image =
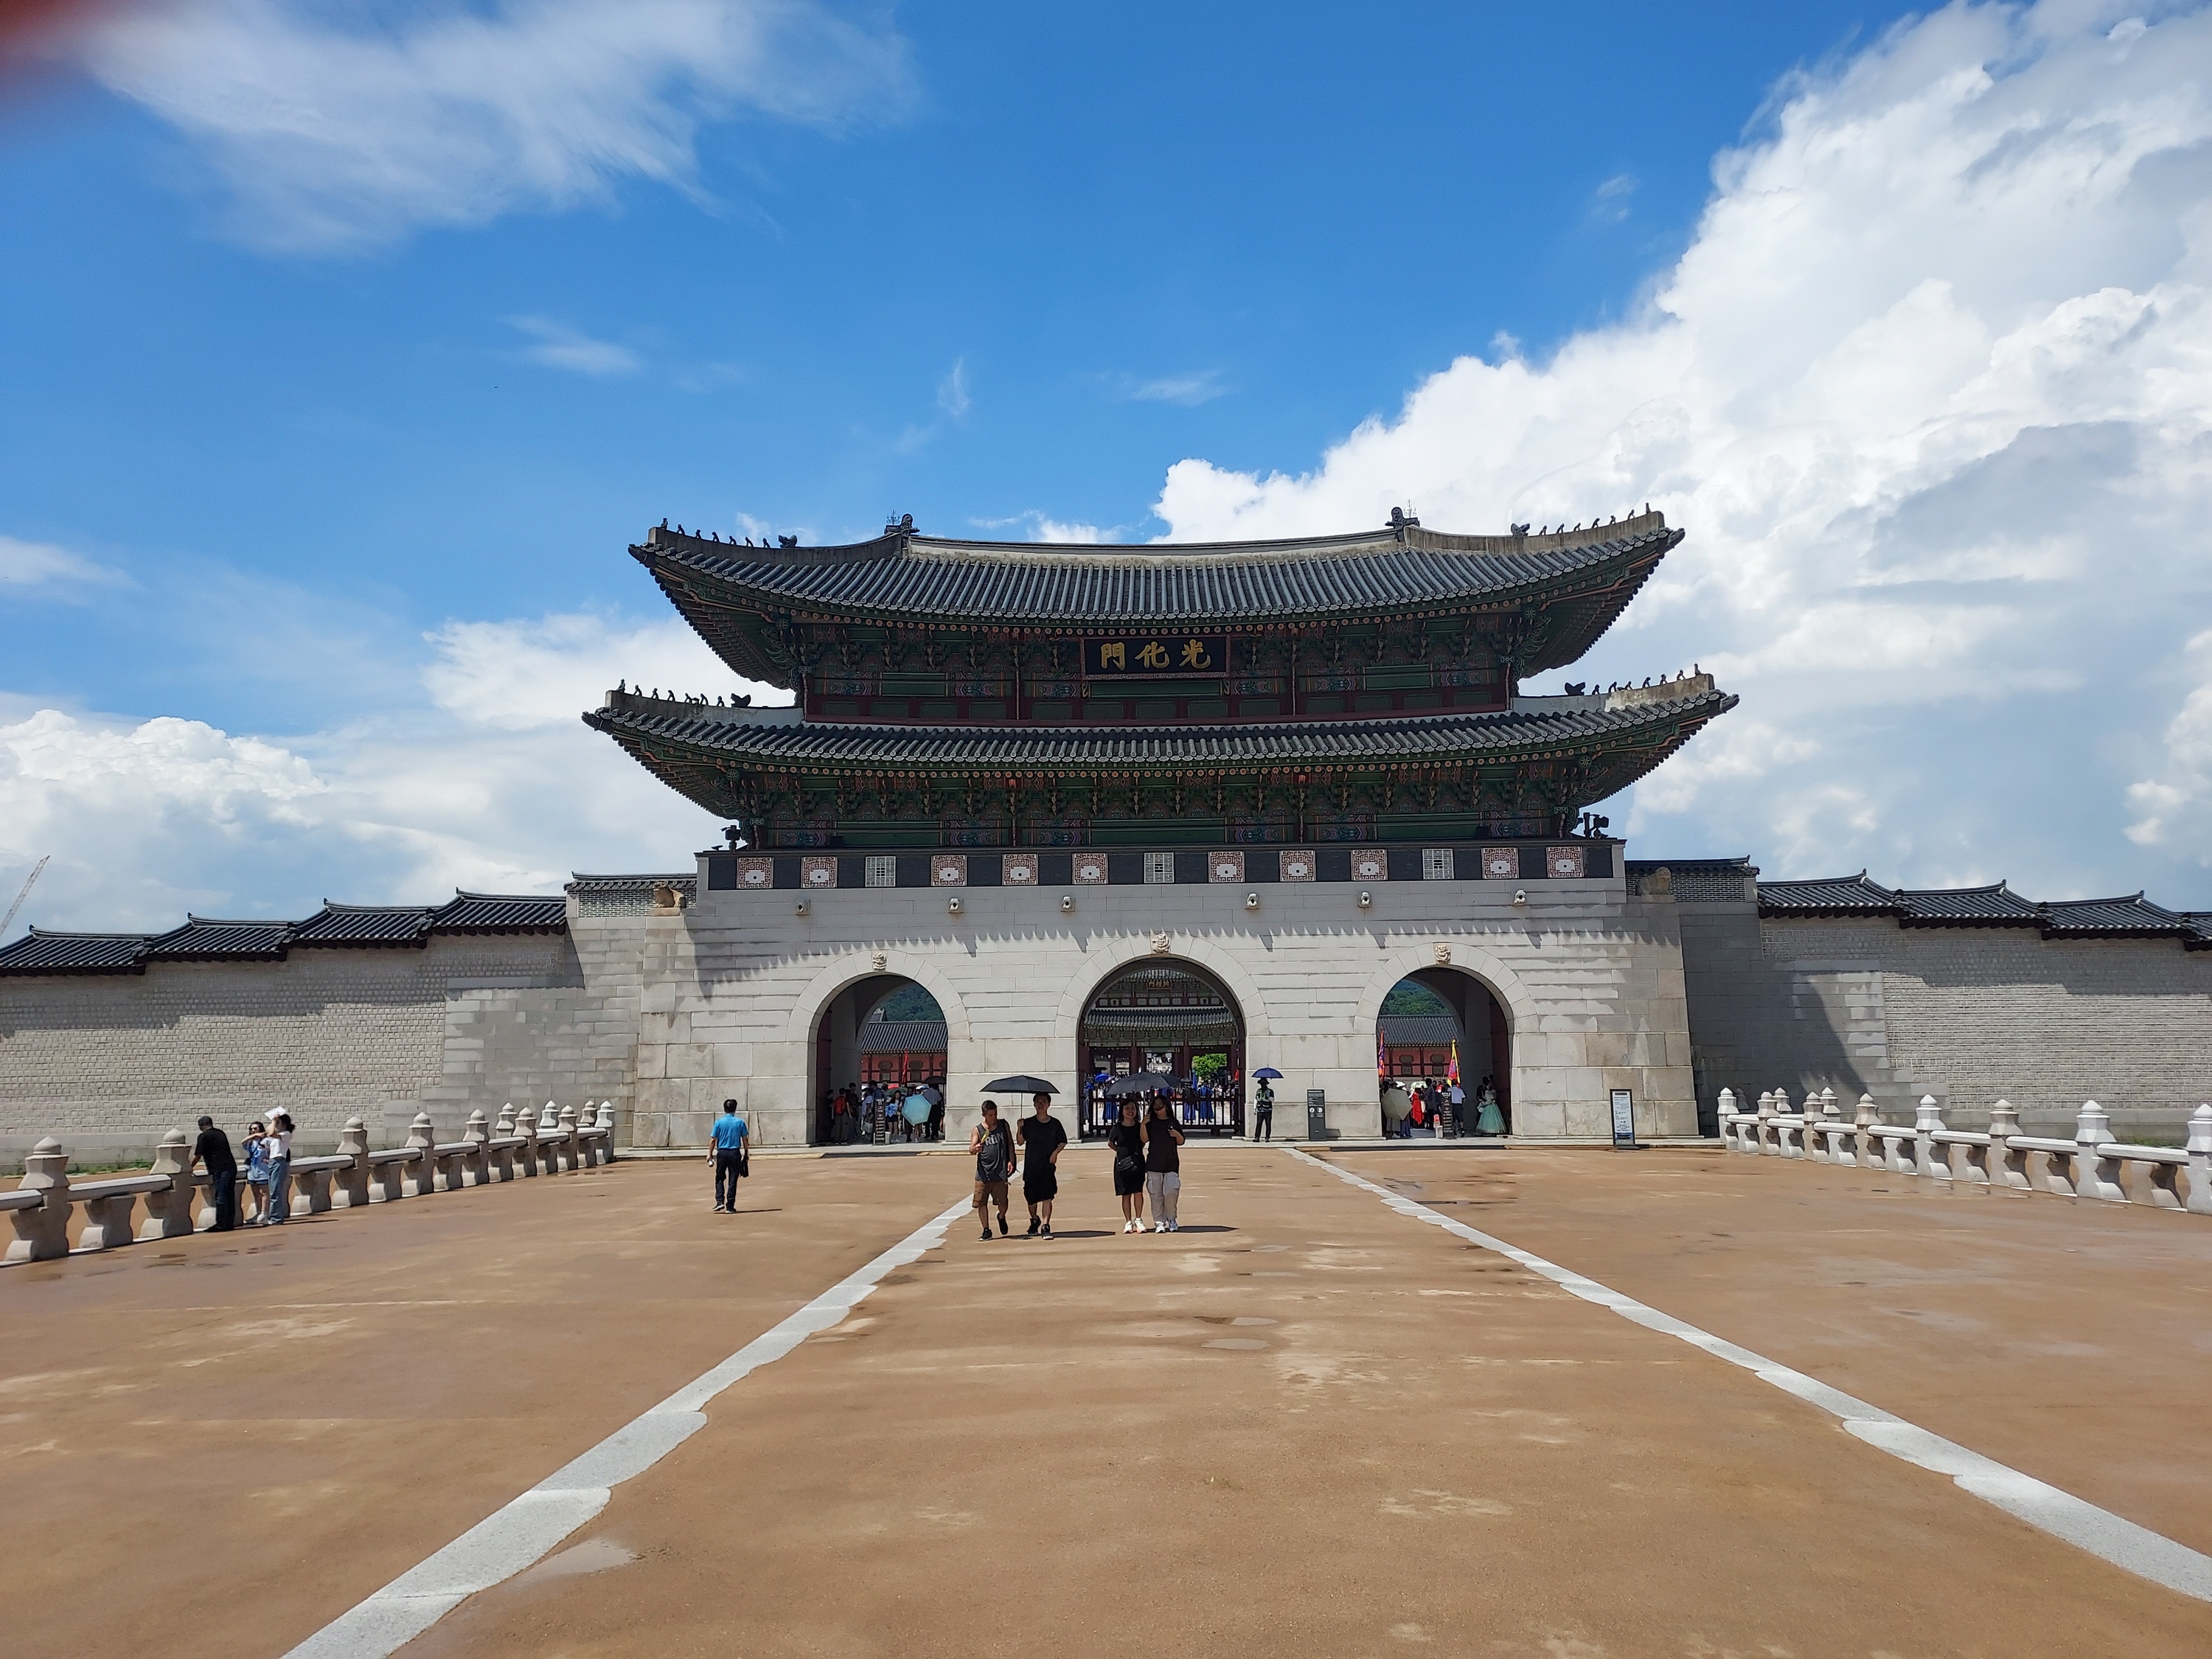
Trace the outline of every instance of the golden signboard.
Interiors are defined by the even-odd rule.
[[[1114,638],[1086,638],[1083,642],[1085,675],[1094,679],[1148,677],[1177,678],[1218,675],[1226,672],[1229,659],[1228,635],[1154,632]]]

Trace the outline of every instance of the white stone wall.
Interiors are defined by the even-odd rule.
[[[1908,1121],[1920,1096],[1934,1094],[1954,1127],[1981,1128],[1996,1098],[2009,1099],[2032,1132],[2069,1133],[2081,1103],[2094,1097],[2112,1112],[2116,1132],[2178,1140],[2189,1110],[2212,1097],[2212,952],[2186,952],[2174,939],[2045,940],[2033,928],[1902,928],[1891,918],[1760,919],[1749,903],[1681,905],[1700,1088],[1708,1099],[1724,1085],[1747,1092],[1831,1087],[1847,1103],[1869,1091],[1893,1121]]]
[[[635,1095],[623,1117],[632,1142],[650,1146],[696,1146],[722,1098],[737,1098],[763,1145],[803,1144],[811,1115],[815,1022],[840,991],[878,972],[911,977],[934,994],[947,1019],[950,1124],[962,1133],[988,1079],[1002,1073],[1033,1072],[1072,1087],[1079,1070],[1079,1021],[1087,1000],[1112,974],[1137,961],[1178,957],[1212,972],[1240,1005],[1248,1066],[1279,1068],[1278,1130],[1302,1130],[1304,1091],[1326,1090],[1334,1133],[1369,1135],[1380,1127],[1375,1077],[1376,1017],[1384,994],[1407,973],[1438,965],[1438,947],[1498,994],[1512,1023],[1515,1127],[1528,1136],[1603,1135],[1611,1088],[1633,1089],[1645,1133],[1690,1133],[1694,1124],[1686,1006],[1672,902],[1629,897],[1615,878],[1522,884],[1528,903],[1515,907],[1510,884],[1474,881],[1374,883],[1364,910],[1350,884],[1123,886],[1070,889],[1075,908],[1061,910],[1061,890],[1002,889],[954,889],[703,891],[681,916],[579,917],[573,925],[586,979],[596,992],[638,997]]]
[[[555,1006],[585,998],[578,963],[564,936],[434,937],[423,950],[296,949],[285,962],[156,963],[143,975],[0,978],[0,1155],[15,1160],[42,1134],[58,1135],[82,1162],[146,1156],[167,1128],[188,1126],[204,1112],[232,1130],[280,1104],[292,1111],[308,1151],[326,1150],[347,1115],[363,1113],[379,1144],[399,1144],[413,1115],[428,1105],[442,1132],[456,1133],[472,1107],[513,1098],[580,1100],[582,1079],[561,1075],[568,1046],[552,1037]],[[495,1031],[502,1015],[516,1032],[506,1041]],[[627,1074],[629,1033],[618,1043]]]

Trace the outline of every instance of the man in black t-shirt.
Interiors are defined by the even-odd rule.
[[[1052,1209],[1057,1191],[1056,1161],[1068,1138],[1064,1126],[1050,1115],[1050,1096],[1040,1092],[1033,1097],[1034,1115],[1021,1123],[1019,1131],[1023,1151],[1023,1186],[1030,1212],[1029,1237],[1052,1237]]]
[[[232,1231],[237,1224],[236,1180],[237,1168],[234,1153],[225,1133],[215,1127],[211,1117],[202,1115],[198,1121],[198,1135],[194,1148],[191,1168],[204,1167],[210,1176],[216,1219],[211,1231]]]

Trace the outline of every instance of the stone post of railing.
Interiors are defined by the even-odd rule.
[[[463,1184],[472,1187],[487,1184],[490,1177],[486,1148],[489,1135],[484,1115],[480,1108],[472,1110],[465,1124],[461,1139],[472,1148],[463,1159],[461,1173]]]
[[[613,1137],[616,1127],[614,1105],[611,1100],[603,1100],[599,1108],[596,1127],[605,1133],[605,1138],[599,1144],[599,1157],[602,1163],[610,1164],[616,1160]]]
[[[510,1182],[516,1177],[514,1147],[501,1143],[512,1139],[515,1133],[513,1109],[511,1103],[503,1106],[493,1126],[492,1140],[489,1147],[489,1178],[495,1182]]]
[[[52,1259],[69,1254],[68,1224],[70,1209],[66,1150],[56,1139],[41,1138],[25,1161],[24,1174],[16,1190],[41,1192],[43,1200],[37,1207],[12,1210],[9,1213],[17,1235],[1,1260],[12,1262]]]
[[[413,1155],[402,1164],[405,1171],[401,1189],[403,1197],[429,1195],[435,1191],[436,1164],[434,1128],[427,1112],[418,1112],[412,1122],[405,1145]]]
[[[162,1136],[151,1166],[153,1175],[169,1176],[173,1184],[168,1191],[147,1194],[148,1217],[138,1235],[143,1241],[191,1235],[195,1230],[193,1177],[191,1171],[191,1140],[184,1129],[173,1128]]]
[[[1774,1091],[1762,1092],[1759,1099],[1757,1109],[1758,1121],[1754,1127],[1757,1151],[1763,1155],[1777,1152],[1771,1121],[1778,1109]]]
[[[1807,1121],[1805,1133],[1806,1157],[1811,1160],[1826,1163],[1841,1163],[1844,1157],[1839,1137],[1828,1132],[1839,1125],[1832,1089],[1824,1088],[1818,1097],[1819,1114],[1817,1120],[1814,1115],[1814,1098],[1808,1094],[1805,1108]]]
[[[514,1114],[514,1132],[524,1143],[515,1150],[516,1166],[522,1176],[534,1178],[539,1174],[536,1121],[526,1107]]]
[[[1951,1178],[1948,1158],[1939,1160],[1936,1155],[1936,1144],[1931,1137],[1945,1127],[1938,1104],[1933,1095],[1923,1095],[1918,1103],[1916,1117],[1913,1173],[1934,1180],[1947,1182]]]
[[[357,1115],[348,1118],[340,1133],[337,1154],[351,1159],[349,1168],[338,1172],[332,1199],[333,1207],[340,1209],[363,1209],[371,1202],[368,1139],[364,1120]]]
[[[1717,1123],[1723,1150],[1732,1152],[1739,1150],[1735,1127],[1729,1120],[1737,1109],[1735,1097],[1732,1090],[1725,1087],[1719,1093],[1717,1107]]]
[[[2186,1147],[2188,1157],[2189,1182],[2186,1207],[2190,1212],[2212,1215],[2212,1103],[2201,1103],[2191,1117]]]
[[[1786,1090],[1776,1091],[1775,1099],[1776,1115],[1774,1124],[1777,1152],[1784,1158],[1801,1158],[1804,1156],[1803,1138],[1807,1116],[1814,1099],[1811,1091],[1808,1091],[1805,1107],[1793,1109]]]
[[[562,1173],[562,1151],[559,1139],[561,1128],[555,1103],[549,1100],[544,1107],[536,1124],[536,1137],[541,1172],[550,1176]]]
[[[2010,1146],[2011,1139],[2020,1133],[2019,1112],[2008,1100],[2001,1098],[1992,1105],[1989,1132],[1990,1138],[1987,1163],[1990,1184],[1993,1189],[2028,1191],[2032,1186],[2026,1168],[2026,1153]]]
[[[2077,1115],[2075,1139],[2076,1149],[2072,1159],[2072,1172],[2075,1197],[2126,1202],[2127,1193],[2119,1180],[2120,1161],[2101,1155],[2099,1149],[2115,1141],[2106,1110],[2096,1101],[2089,1100]]]
[[[574,1106],[561,1109],[558,1120],[562,1132],[568,1170],[573,1171],[586,1166],[587,1161],[585,1145],[578,1137],[579,1124],[577,1113]]]
[[[1880,1143],[1871,1132],[1880,1121],[1879,1112],[1870,1093],[1863,1092],[1855,1109],[1852,1140],[1856,1163],[1861,1167],[1874,1169],[1881,1167]]]

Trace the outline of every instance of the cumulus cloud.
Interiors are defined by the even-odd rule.
[[[2189,647],[2212,585],[2212,13],[2143,20],[2088,0],[2021,8],[1957,5],[1898,27],[1852,59],[1780,88],[1760,137],[1717,161],[1715,191],[1687,251],[1629,321],[1574,335],[1540,362],[1510,344],[1456,362],[1413,390],[1395,417],[1365,422],[1305,473],[1257,475],[1186,459],[1170,469],[1156,508],[1175,539],[1305,534],[1379,521],[1408,498],[1433,527],[1587,522],[1652,502],[1691,535],[1575,678],[1635,677],[1702,659],[1745,704],[1634,793],[1625,822],[1646,852],[1755,852],[1772,875],[1872,867],[1891,879],[2010,878],[2049,896],[2150,885],[2204,901],[2204,836],[2181,832],[2212,805],[2212,650]]]
[[[788,702],[788,694],[736,679],[678,620],[628,625],[591,616],[452,623],[430,635],[420,699],[322,730],[287,735],[239,735],[180,718],[137,720],[54,708],[0,710],[0,885],[44,853],[55,856],[21,921],[100,929],[167,927],[185,915],[307,915],[324,896],[361,902],[433,902],[455,889],[555,891],[572,871],[680,868],[693,849],[714,838],[714,821],[647,775],[577,718],[619,678],[712,696],[751,690],[758,702]]]
[[[896,109],[910,94],[906,45],[878,19],[857,22],[813,0],[434,0],[375,13],[297,0],[169,0],[94,14],[69,47],[102,84],[154,111],[192,141],[228,188],[237,234],[269,248],[314,252],[376,245],[422,226],[473,224],[518,209],[567,207],[606,198],[617,180],[638,177],[696,192],[696,134],[702,125],[747,112],[821,126]]]

